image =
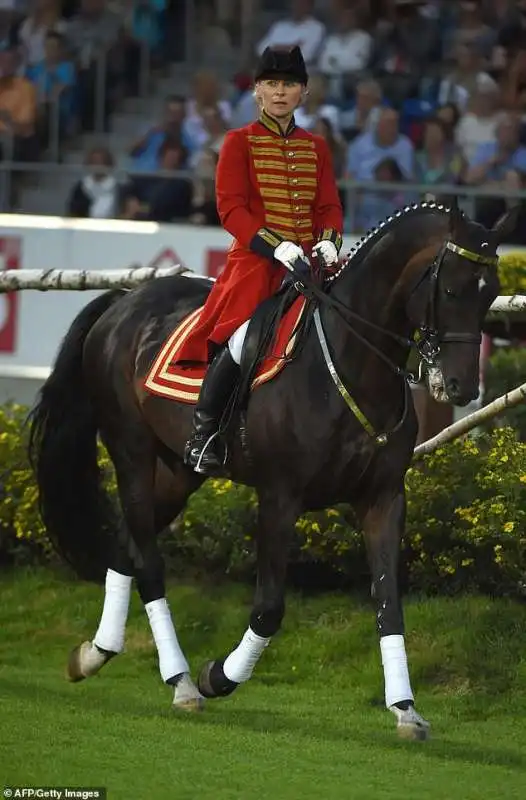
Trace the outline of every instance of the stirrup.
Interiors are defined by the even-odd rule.
[[[218,440],[224,451],[222,458],[216,450],[211,446],[220,436],[219,431],[215,431],[202,443],[204,437],[198,437],[196,441],[191,439],[187,444],[187,450],[185,456],[184,463],[192,468],[196,473],[211,476],[217,474],[226,464],[228,452],[227,445],[220,440]],[[190,458],[192,450],[200,448],[200,452],[197,461],[194,466]],[[205,460],[212,455],[213,461],[212,465],[206,465],[203,469],[203,459]]]

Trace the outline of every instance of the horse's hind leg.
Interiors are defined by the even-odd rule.
[[[124,648],[125,632],[132,586],[133,564],[128,553],[128,544],[129,536],[124,521],[121,519],[120,527],[112,543],[113,547],[109,559],[109,566],[106,573],[104,602],[102,614],[97,631],[92,641],[85,641],[71,652],[67,667],[67,676],[71,681],[76,682],[95,675],[110,659],[122,652]]]
[[[98,630],[93,642],[84,643],[77,651],[77,662],[82,658],[76,672],[96,673],[113,655],[122,651],[133,575],[136,579],[138,591],[145,606],[158,652],[161,676],[167,684],[174,686],[174,707],[192,710],[201,707],[202,698],[190,678],[188,664],[179,644],[165,594],[164,563],[157,544],[156,535],[167,527],[184,507],[187,497],[199,484],[199,479],[181,466],[172,473],[160,462],[156,462],[153,447],[143,448],[150,436],[136,432],[133,445],[120,442],[118,447],[107,445],[116,469],[119,492],[124,517],[118,547],[114,555],[114,565],[108,570],[104,608]]]
[[[295,523],[301,511],[299,503],[282,486],[275,490],[258,490],[259,503],[258,510],[257,555],[257,582],[253,606],[248,627],[236,648],[224,659],[209,662],[202,668],[198,680],[198,686],[203,695],[210,698],[229,695],[241,684],[249,679],[257,662],[271,639],[280,629],[285,611],[285,582],[290,542]]]

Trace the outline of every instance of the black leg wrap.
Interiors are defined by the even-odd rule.
[[[98,652],[100,652],[105,658],[106,663],[118,654],[119,653],[117,653],[113,651],[109,651],[102,648],[95,644],[94,645]]]
[[[407,711],[409,708],[414,706],[414,702],[411,700],[407,700],[405,701],[401,701],[394,704],[394,706],[401,710],[402,711]]]
[[[181,673],[171,677],[165,681],[166,684],[172,686],[177,686],[177,685],[185,673]]]
[[[257,609],[252,611],[250,618],[250,627],[255,634],[265,638],[269,638],[275,635],[280,628],[284,616],[285,610],[284,603],[274,608],[262,611]]]
[[[225,676],[223,668],[224,660],[209,662],[202,668],[197,681],[197,685],[200,692],[205,698],[225,697],[233,693],[239,684],[230,680]]]

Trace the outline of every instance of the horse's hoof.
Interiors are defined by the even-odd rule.
[[[174,710],[179,710],[192,713],[204,710],[204,699],[188,673],[184,673],[176,680],[173,704]]]
[[[86,647],[91,647],[91,642],[83,642],[82,644],[75,647],[70,653],[66,669],[66,678],[71,682],[78,682],[84,680],[87,676],[82,669],[82,658],[83,650],[85,653]]]
[[[194,697],[186,700],[180,701],[174,701],[172,707],[176,711],[180,711],[190,713],[202,712],[204,709],[205,702],[203,697]]]
[[[228,679],[225,675],[223,669],[223,661],[208,661],[202,668],[197,679],[197,687],[202,696],[209,699],[228,696],[237,688],[239,684]]]
[[[98,672],[105,663],[116,654],[101,650],[89,641],[85,641],[71,651],[66,670],[66,676],[69,681],[74,682],[78,682],[94,675]]]
[[[397,731],[399,738],[408,741],[426,741],[430,736],[430,725],[411,705],[407,710],[402,710],[392,705],[389,709],[394,713],[397,718]]]

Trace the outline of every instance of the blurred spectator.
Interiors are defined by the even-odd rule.
[[[312,130],[317,120],[322,117],[330,120],[331,126],[336,132],[340,131],[339,109],[335,104],[327,101],[327,83],[325,78],[321,75],[313,75],[309,81],[306,97],[302,105],[296,110],[295,115],[296,124],[301,127],[307,130]]]
[[[383,108],[375,131],[363,133],[350,143],[347,154],[347,175],[361,181],[374,180],[374,172],[378,164],[386,159],[393,159],[398,165],[405,178],[411,180],[414,176],[414,148],[410,139],[399,132],[399,115],[394,109]]]
[[[480,144],[471,160],[466,180],[469,185],[482,185],[486,188],[493,187],[497,190],[503,191],[510,190],[516,191],[524,188],[524,178],[526,174],[526,147],[520,144],[519,137],[519,122],[513,115],[506,114],[499,123],[495,142]],[[492,226],[496,220],[504,211],[507,203],[503,197],[480,197],[475,200],[476,217],[482,224]]]
[[[511,115],[507,114],[502,116],[496,129],[496,136],[495,141],[487,142],[478,145],[470,161],[469,168],[466,178],[467,183],[473,185],[482,185],[501,184],[505,177],[507,172],[514,170],[520,173],[526,174],[526,147],[520,144],[518,120]]]
[[[404,180],[415,180],[415,157],[413,143],[399,131],[399,115],[394,109],[384,108],[381,114],[375,131],[361,134],[348,146],[347,159],[347,177],[362,181],[371,181],[378,180],[377,167],[385,161],[394,162],[397,168],[396,173],[402,175]],[[356,203],[354,223],[361,231],[370,227],[372,217],[376,214],[381,203],[380,195],[369,190],[359,192],[359,198]],[[381,218],[376,217],[376,223]],[[394,201],[392,196],[389,201]]]
[[[341,125],[345,135],[349,139],[353,138],[358,135],[375,129],[382,110],[382,95],[381,88],[378,82],[373,80],[367,80],[359,83],[356,88],[355,99],[354,105],[351,109],[342,111],[341,116]]]
[[[85,176],[77,181],[72,188],[67,204],[67,212],[69,216],[83,218],[113,219],[119,217],[122,198],[123,188],[117,179],[112,173],[114,166],[114,160],[109,150],[104,147],[96,147],[88,152],[85,162],[87,168]]]
[[[445,123],[435,117],[427,120],[424,130],[423,147],[416,155],[417,179],[419,183],[436,184],[458,184],[464,170],[464,160],[461,153],[449,135],[449,131]]]
[[[220,221],[218,216],[215,198],[215,175],[218,159],[218,154],[214,151],[206,148],[201,154],[194,172],[192,210],[189,219],[190,223],[198,225],[219,225]]]
[[[232,110],[231,127],[235,128],[242,127],[257,119],[258,113],[258,108],[254,96],[252,86],[242,94]]]
[[[41,61],[27,68],[26,76],[36,88],[39,107],[39,138],[44,146],[48,146],[49,142],[50,120],[52,114],[57,112],[58,130],[59,139],[71,130],[74,112],[74,92],[76,84],[76,74],[73,62],[67,59],[65,54],[64,39],[60,33],[51,30],[46,34],[45,45],[45,56]]]
[[[447,136],[448,140],[454,140],[457,126],[461,115],[457,105],[451,102],[448,102],[436,109],[435,115],[444,125],[447,131]]]
[[[275,22],[257,46],[257,53],[261,55],[267,46],[288,48],[296,45],[300,45],[306,64],[311,65],[315,62],[325,35],[325,26],[317,19],[313,15],[314,4],[313,0],[291,0],[290,8],[291,12],[288,18]]]
[[[506,49],[512,57],[518,49],[526,47],[526,0],[516,0],[515,5],[515,9],[512,11],[508,20],[500,29],[498,33],[498,45]]]
[[[512,111],[519,110],[523,102],[522,96],[526,89],[526,49],[521,48],[516,51],[509,62],[507,62],[507,67],[504,73],[502,83],[504,102],[505,107]]]
[[[369,230],[391,215],[398,209],[404,206],[409,202],[409,194],[397,188],[392,191],[381,190],[364,192],[355,218],[358,232],[363,232]],[[375,166],[373,176],[375,181],[383,183],[403,183],[406,179],[396,160],[392,158],[385,158]]]
[[[475,152],[480,144],[495,141],[497,127],[500,117],[500,99],[498,89],[488,87],[481,89],[477,89],[473,94],[468,111],[461,117],[456,129],[456,141],[462,151],[467,162],[471,162]]]
[[[148,177],[132,178],[126,193],[122,217],[130,219],[144,219],[160,222],[169,222],[175,219],[185,219],[190,215],[192,196],[192,184],[190,180],[179,176],[153,175]],[[187,152],[178,139],[166,138],[162,145],[159,154],[159,169],[169,171],[177,171],[183,169],[187,159]]]
[[[0,131],[8,135],[8,143],[12,136],[13,157],[14,161],[23,161],[34,162],[38,161],[40,149],[36,133],[37,113],[37,98],[35,88],[28,79],[17,74],[20,64],[20,57],[17,46],[7,43],[0,53]],[[7,156],[3,146],[3,157]]]
[[[345,142],[335,131],[329,118],[322,114],[317,118],[312,130],[312,132],[323,137],[327,143],[331,152],[334,171],[337,179],[343,178],[345,166]]]
[[[191,143],[190,135],[185,126],[185,98],[175,95],[167,97],[165,103],[163,120],[156,126],[150,127],[133,143],[128,152],[132,160],[132,165],[135,170],[154,171],[160,167],[160,151],[162,146],[167,138],[179,140],[183,147],[189,150]]]
[[[96,89],[102,83],[98,79],[98,70],[104,70],[104,126],[106,130],[110,108],[121,86],[123,55],[122,45],[123,39],[123,25],[118,15],[106,8],[105,0],[80,0],[80,8],[77,14],[68,22],[67,39],[77,62],[81,118],[82,129],[86,131],[93,130],[96,122]]]
[[[230,102],[221,98],[221,87],[215,74],[207,71],[200,71],[195,75],[193,83],[193,96],[187,101],[185,125],[189,139],[189,146],[192,152],[200,151],[207,143],[209,136],[205,123],[204,114],[208,109],[218,109],[222,118],[228,127],[232,116],[232,108]]]
[[[166,0],[132,0],[131,7],[127,21],[126,29],[131,35],[133,41],[141,43],[147,46],[152,60],[157,63],[163,62],[163,50],[165,43],[165,36],[163,26],[165,19],[165,13],[168,5]]]
[[[440,42],[437,20],[427,18],[418,12],[425,3],[424,0],[394,0],[394,19],[385,32],[378,33],[375,39],[375,49],[372,60],[376,77],[381,81],[384,97],[397,108],[408,98],[418,95],[420,79],[438,57]]]
[[[371,35],[361,27],[356,8],[343,6],[339,10],[336,23],[336,31],[328,36],[323,44],[318,63],[319,70],[331,79],[331,92],[337,90],[338,96],[341,92],[341,83],[343,79],[365,70],[369,63],[372,51],[373,40]]]
[[[445,42],[445,58],[452,57],[459,44],[475,45],[485,57],[489,57],[493,46],[496,40],[496,32],[484,22],[483,11],[481,0],[461,0],[453,5],[456,15],[455,25],[450,40]]]
[[[45,57],[45,47],[46,37],[49,32],[65,33],[68,24],[62,17],[60,0],[34,0],[30,5],[31,11],[18,28],[17,37],[22,49],[22,58],[25,66],[32,66],[42,62]]]
[[[460,43],[456,49],[456,68],[440,82],[437,95],[437,101],[440,106],[452,101],[460,110],[465,111],[470,96],[478,89],[492,88],[496,89],[497,85],[490,75],[482,69],[483,60],[478,45],[470,43]]]

